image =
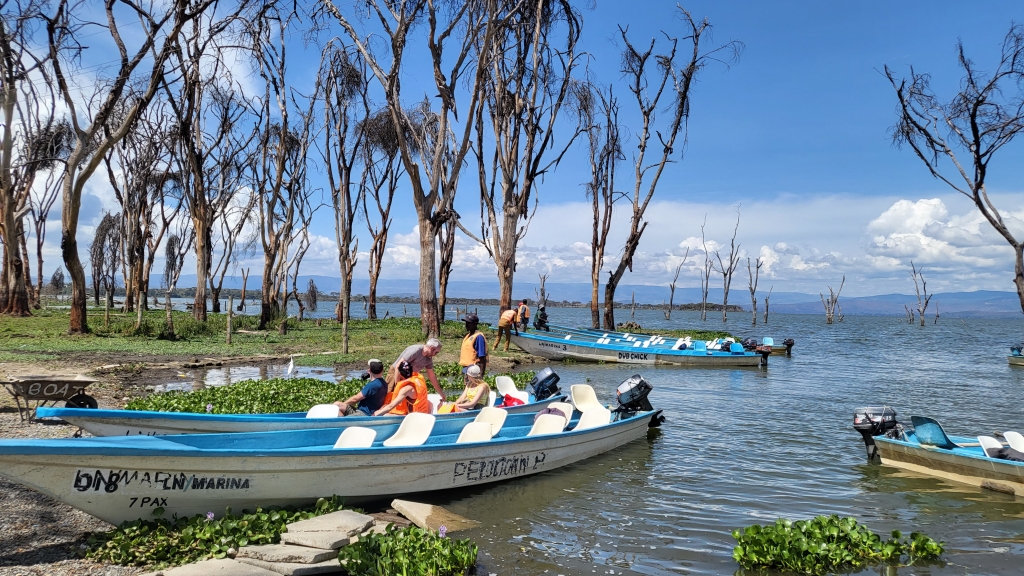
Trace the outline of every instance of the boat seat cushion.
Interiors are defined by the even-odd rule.
[[[486,422],[478,422],[474,421],[466,424],[455,443],[458,444],[476,442],[483,442],[491,440],[492,436],[490,423]]]
[[[527,436],[533,436],[558,433],[562,431],[567,423],[565,418],[552,414],[543,414],[537,418]]]
[[[582,414],[574,430],[579,431],[606,425],[611,422],[611,411],[606,408],[592,408]]]
[[[383,442],[383,446],[390,447],[420,446],[425,443],[433,427],[435,420],[435,415],[414,412],[404,416],[401,424],[395,434]]]
[[[367,448],[371,447],[376,437],[377,431],[371,428],[352,426],[344,429],[338,438],[333,448],[337,449],[348,448]]]
[[[306,414],[305,418],[335,418],[340,416],[340,408],[334,404],[319,404],[312,407]]]
[[[506,410],[494,407],[485,407],[480,410],[479,414],[475,417],[474,422],[483,422],[488,423],[491,427],[491,435],[492,437],[500,431],[507,417],[508,413]]]

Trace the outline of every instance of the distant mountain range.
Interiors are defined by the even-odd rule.
[[[937,308],[940,314],[958,317],[1016,317],[1022,315],[1019,300],[1015,292],[976,291],[968,292],[939,293],[933,296],[927,314],[932,316]],[[873,296],[841,298],[839,303],[845,315],[905,315],[905,305],[915,309],[917,301],[916,295],[886,294]],[[771,310],[780,313],[811,314],[824,314],[819,295],[794,292],[773,292],[770,301]],[[665,286],[637,285],[621,285],[617,291],[617,301],[629,302],[632,296],[640,304],[658,304],[669,301],[669,289]],[[496,282],[451,281],[447,294],[454,298],[498,298],[498,286]],[[590,300],[591,286],[584,283],[546,283],[548,299],[552,301],[586,302]],[[378,295],[414,297],[418,295],[418,281],[413,279],[403,280],[379,280]],[[312,278],[321,292],[337,292],[340,287],[340,279],[327,276],[300,276],[299,285],[301,291]],[[516,282],[513,298],[536,300],[538,284],[534,282]],[[675,291],[674,303],[701,302],[700,290],[696,288],[680,288]],[[749,306],[749,294],[745,286],[730,292],[730,304]],[[358,279],[353,282],[353,294],[366,294],[369,288],[367,279]],[[195,275],[182,275],[177,286],[182,288],[195,287]],[[225,277],[224,288],[241,289],[242,281],[240,277]],[[260,284],[259,276],[249,276],[247,290],[258,291]],[[710,291],[709,301],[719,303],[722,299],[722,289]],[[763,307],[763,291],[759,296],[759,308]]]

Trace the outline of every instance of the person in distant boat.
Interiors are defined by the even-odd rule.
[[[478,329],[479,321],[477,314],[473,313],[468,313],[461,319],[465,323],[467,335],[463,338],[461,346],[459,364],[463,367],[462,371],[465,376],[469,367],[475,365],[479,366],[482,374],[486,372],[487,358],[487,345],[485,337]]]
[[[517,311],[520,327],[524,332],[529,330],[530,310],[528,306],[528,299],[523,299],[519,304]]]
[[[507,351],[511,342],[511,336],[513,329],[518,336],[518,314],[516,308],[509,308],[501,313],[498,324],[498,335],[493,349],[497,350],[502,339],[504,334],[506,338],[505,350]]]
[[[383,406],[389,389],[383,377],[384,365],[379,359],[371,359],[368,363],[368,371],[371,379],[360,391],[345,401],[340,401],[333,403],[339,407],[342,416],[360,415],[371,416]]]
[[[446,413],[476,410],[480,409],[487,405],[490,391],[489,385],[482,379],[482,371],[478,365],[473,365],[468,368],[466,375],[465,389],[455,402],[451,403],[447,403],[438,409],[438,413]]]
[[[417,344],[407,347],[399,356],[391,366],[386,379],[389,391],[393,391],[394,386],[398,381],[398,366],[403,360],[411,365],[413,372],[424,374],[429,380],[436,393],[444,397],[444,393],[435,373],[432,358],[441,351],[441,342],[436,338],[430,338],[424,345]]]
[[[426,380],[422,374],[413,372],[411,365],[403,360],[399,365],[398,372],[403,379],[396,384],[394,391],[390,393],[385,400],[386,404],[373,413],[377,416],[386,414],[393,415],[406,415],[413,412],[431,414],[431,406],[428,396]]]
[[[534,321],[534,325],[535,329],[540,330],[544,330],[550,332],[550,328],[548,324],[548,316],[545,310],[545,306],[540,306],[538,309],[538,315]]]

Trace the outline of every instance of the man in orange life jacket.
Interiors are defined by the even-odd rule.
[[[507,351],[510,343],[512,330],[518,335],[517,321],[518,319],[516,310],[513,307],[502,312],[499,319],[497,339],[494,346],[495,352],[498,348],[504,334],[506,338],[505,350]]]
[[[530,310],[528,306],[528,299],[523,299],[519,304],[517,310],[517,314],[520,325],[520,327],[524,332],[528,330],[530,318]]]
[[[471,313],[464,316],[462,320],[465,322],[467,334],[463,339],[461,346],[459,364],[463,367],[461,372],[465,375],[469,366],[478,365],[481,369],[481,374],[485,373],[487,361],[487,346],[485,337],[478,329],[479,319],[476,314]]]
[[[377,416],[386,414],[395,415],[406,415],[412,412],[431,413],[431,405],[428,398],[428,391],[425,377],[419,373],[413,373],[411,365],[403,360],[399,365],[398,371],[401,379],[385,399],[386,403],[373,414]]]

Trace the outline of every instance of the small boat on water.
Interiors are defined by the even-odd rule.
[[[1024,353],[1022,353],[1022,348],[1024,348],[1024,343],[1010,346],[1010,354],[1007,358],[1008,362],[1011,366],[1024,366]]]
[[[574,328],[557,325],[551,325],[551,331],[562,335],[569,334],[582,338],[588,338],[607,343],[627,343],[631,345],[636,342],[647,342],[649,346],[668,347],[674,349],[686,349],[695,345],[695,341],[689,336],[683,337],[674,337],[636,333],[603,330],[592,328]],[[768,352],[772,355],[791,355],[795,342],[792,338],[781,341],[781,346],[776,346],[773,338],[765,337],[759,342],[752,338],[744,339],[741,343],[747,351],[753,351],[759,353]],[[708,350],[717,351],[728,351],[735,338],[728,337],[714,339],[705,341],[705,346]]]
[[[78,438],[56,440],[22,439],[0,440],[0,475],[111,523],[150,517],[156,511],[168,517],[207,513],[222,514],[226,506],[238,510],[275,505],[306,505],[323,496],[340,495],[350,502],[496,482],[547,471],[612,450],[631,441],[645,437],[649,427],[659,425],[663,418],[646,400],[651,387],[638,375],[620,385],[616,411],[600,406],[590,386],[573,387],[574,405],[560,407],[571,414],[508,414],[498,408],[486,408],[475,418],[442,419],[418,412],[405,417],[400,425],[228,434]]]
[[[36,418],[59,418],[96,436],[159,435],[255,432],[362,426],[398,425],[403,416],[357,416],[339,417],[337,408],[333,405],[320,405],[307,412],[264,414],[217,414],[149,411],[40,407],[36,412]],[[549,367],[540,371],[524,391],[507,390],[502,393],[516,395],[522,404],[504,408],[509,414],[536,413],[553,403],[565,400],[557,385],[559,378]],[[439,419],[474,418],[479,410],[436,415]],[[500,396],[492,391],[488,404],[494,406]],[[432,403],[436,409],[440,396],[431,393]]]
[[[682,339],[655,337],[633,340],[624,340],[618,337],[558,332],[521,332],[511,336],[512,342],[528,353],[554,360],[573,359],[579,361],[606,362],[657,365],[751,367],[760,366],[764,355],[746,351],[740,343],[732,342],[720,350],[709,350],[705,341],[697,340],[682,348]]]
[[[940,424],[932,418],[912,416],[910,424],[897,422],[895,410],[886,406],[856,408],[854,416],[854,427],[863,436],[869,460],[878,457],[882,463],[923,474],[1010,494],[1024,496],[1024,436],[1017,432],[1009,431],[1002,433],[1006,443],[992,436],[964,437],[947,435]]]

